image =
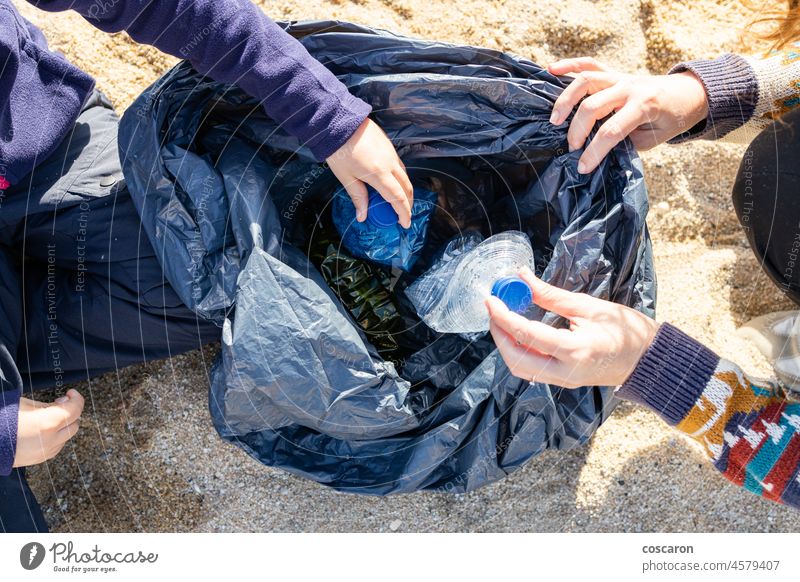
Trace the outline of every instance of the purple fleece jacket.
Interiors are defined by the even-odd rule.
[[[75,10],[94,26],[106,32],[126,31],[137,42],[152,45],[169,54],[186,59],[200,72],[218,81],[235,84],[262,101],[266,112],[289,132],[307,145],[319,161],[324,160],[345,143],[371,111],[370,106],[356,97],[296,41],[248,0],[28,0],[45,11]],[[0,0],[0,192],[24,179],[38,163],[51,154],[73,126],[84,101],[94,86],[93,78],[50,50],[41,31],[23,18],[9,0]],[[17,411],[22,386],[0,379],[0,475],[9,475],[15,451],[17,428]]]

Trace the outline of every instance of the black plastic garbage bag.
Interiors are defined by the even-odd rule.
[[[211,81],[181,63],[144,92],[123,117],[119,134],[125,177],[168,279],[187,306],[221,325],[222,346],[210,387],[210,411],[218,433],[260,461],[345,491],[380,495],[421,490],[467,491],[502,478],[545,449],[567,449],[585,443],[614,407],[611,389],[600,386],[569,390],[512,377],[488,336],[471,343],[455,335],[437,335],[418,321],[410,328],[421,344],[401,361],[384,361],[309,259],[315,214],[326,212],[337,183],[328,169],[314,162],[309,151],[267,117],[255,101],[236,88]],[[566,84],[530,61],[494,51],[412,39],[344,22],[287,23],[286,28],[360,97],[374,105],[373,117],[390,136],[414,179],[440,186],[440,205],[470,210],[472,217],[454,212],[431,221],[427,252],[415,271],[397,280],[396,298],[465,221],[488,234],[510,228],[530,235],[541,276],[552,284],[622,303],[653,315],[656,280],[645,222],[647,199],[640,161],[628,143],[622,143],[589,177],[576,174],[577,152],[567,153],[566,126],[556,128],[548,122],[553,102]],[[539,312],[535,316],[553,325],[565,325],[556,315]]]

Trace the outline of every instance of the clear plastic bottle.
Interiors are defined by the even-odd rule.
[[[522,314],[528,312],[532,304],[533,296],[529,286],[516,275],[522,267],[534,268],[534,255],[529,239],[524,233],[517,231],[507,231],[483,240],[479,233],[468,233],[457,237],[448,244],[439,260],[426,272],[407,288],[406,293],[421,319],[433,330],[444,333],[472,334],[489,330],[489,317],[484,302],[487,297],[494,295],[503,300],[510,309]]]

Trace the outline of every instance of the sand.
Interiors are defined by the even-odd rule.
[[[425,494],[379,499],[344,495],[259,464],[215,436],[207,410],[207,371],[217,348],[213,348],[108,375],[77,386],[88,398],[82,431],[54,461],[30,469],[31,483],[55,531],[782,531],[800,531],[800,513],[759,499],[730,485],[709,466],[697,445],[668,428],[653,414],[632,404],[622,404],[586,447],[573,452],[544,454],[504,481],[466,495]],[[662,73],[683,58],[713,57],[727,50],[744,50],[739,37],[746,18],[738,1],[688,0],[570,0],[560,3],[535,0],[275,0],[260,2],[275,19],[339,18],[386,28],[409,35],[502,49],[545,63],[564,56],[593,55],[624,71]],[[753,373],[769,374],[769,365],[734,333],[738,325],[763,312],[791,307],[760,271],[735,218],[728,194],[743,148],[735,145],[701,143],[662,148],[643,154],[651,200],[650,224],[659,280],[658,320],[670,321]],[[17,0],[24,15],[43,28],[52,45],[90,73],[122,112],[138,93],[176,61],[151,48],[138,46],[123,34],[109,36],[95,30],[74,14],[48,15]],[[759,48],[748,39],[747,49]]]

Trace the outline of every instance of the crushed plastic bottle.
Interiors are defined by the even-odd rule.
[[[382,199],[375,189],[368,187],[369,203],[367,218],[364,222],[357,222],[354,204],[343,187],[334,192],[332,214],[334,224],[342,238],[342,242],[353,256],[370,260],[383,265],[399,268],[404,271],[410,270],[425,244],[430,217],[435,207],[437,194],[425,189],[414,187],[414,202],[412,206],[411,227],[405,230],[398,222],[398,216],[389,203]]]
[[[457,237],[448,244],[442,255],[431,268],[406,289],[406,293],[420,317],[431,329],[443,333],[471,334],[489,331],[489,317],[484,302],[487,297],[494,295],[503,300],[509,308],[518,313],[525,314],[533,303],[533,294],[528,285],[516,275],[522,267],[534,268],[534,256],[530,241],[524,233],[517,231],[507,231],[483,240],[479,233],[471,232]]]

